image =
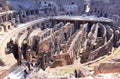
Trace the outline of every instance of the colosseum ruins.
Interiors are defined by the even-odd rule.
[[[120,79],[120,9],[119,4],[120,6],[120,0],[0,0],[0,79],[112,79],[112,78],[116,79]]]

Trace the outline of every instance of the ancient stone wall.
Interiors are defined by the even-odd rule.
[[[79,31],[72,41],[68,50],[67,53],[69,53],[71,58],[74,57],[72,58],[76,57],[77,54],[78,56],[79,48],[82,44],[83,40],[83,37],[86,31],[87,25],[86,23],[84,26],[83,24],[83,26]]]
[[[20,35],[18,34],[28,29],[29,28],[34,26],[34,24],[40,23],[46,21],[45,19],[40,20],[42,19],[37,19],[39,20],[35,20],[28,23],[17,25],[20,27],[15,28],[10,31],[8,29],[8,33],[7,31],[5,35],[2,39],[1,37],[0,44],[0,48],[1,54],[0,52],[0,57],[5,63],[5,65],[13,65],[17,62],[16,61],[14,58],[13,54],[8,54],[4,53],[7,51],[5,51],[7,44],[10,40],[11,39],[14,37],[17,37],[15,36]],[[7,62],[8,60],[9,57],[10,62]],[[10,27],[10,29],[11,29],[11,28]],[[4,34],[3,33],[3,35],[4,35]]]
[[[51,34],[50,34],[45,38],[43,38],[43,39],[39,41],[39,54],[41,52],[45,52],[43,51],[47,52],[48,56],[49,55],[48,59],[50,60],[50,59],[54,58],[55,63],[59,61],[60,62],[62,63],[64,62],[61,62],[64,61],[67,63],[64,58],[66,58],[66,56],[61,54],[61,53],[65,53],[65,50],[67,50],[62,47],[67,44],[64,43],[68,43],[67,42],[72,35],[74,31],[74,25],[70,23],[65,24],[67,25],[62,26],[63,24],[64,23],[60,23],[56,25],[51,29]],[[59,60],[56,58],[60,56],[59,55],[63,55],[61,56]],[[40,34],[40,38],[41,37],[44,35]],[[68,59],[66,60],[69,60],[70,59],[68,55]],[[63,60],[61,61],[61,57],[63,58]],[[56,61],[57,59],[58,61]]]
[[[104,43],[106,43],[107,39],[106,34],[107,34],[107,30],[104,25],[100,24],[100,26],[101,26],[103,31],[103,35],[102,38]]]
[[[95,49],[95,46],[97,42],[96,43],[98,32],[98,28],[99,28],[98,24],[93,24],[89,33],[88,34],[88,43],[87,44],[90,49],[91,47],[91,51]]]
[[[89,53],[95,50],[96,49],[98,48],[96,47],[100,47],[98,46],[102,44],[99,42],[98,36],[97,38],[98,34],[97,31],[98,33],[98,28],[99,28],[98,24],[93,24],[90,30],[91,31],[87,33],[89,34],[86,35],[85,43],[84,41],[84,46],[82,48],[83,51],[81,51],[82,56],[81,57],[81,63],[86,62],[89,56]]]
[[[107,33],[105,26],[100,23],[99,22],[98,27],[99,25],[98,32],[96,43],[98,45],[95,45],[95,49],[103,45],[107,42],[107,40],[106,33],[107,35],[106,31]],[[99,29],[100,29],[100,30],[99,31]]]
[[[103,55],[104,55],[110,51],[111,51],[113,45],[113,41],[114,37],[113,30],[109,27],[107,27],[107,31],[109,31],[110,39],[107,41],[109,42],[107,42],[103,45],[101,46],[97,49],[89,54],[88,62],[89,61],[90,61],[94,59]]]
[[[55,27],[52,28],[52,32],[54,32],[58,30],[63,26],[65,25],[63,24],[65,23],[61,22],[59,23],[53,26]]]
[[[21,35],[20,33],[18,37],[17,38],[17,42],[19,47],[21,47],[21,45],[23,41],[27,36],[28,35],[28,31],[23,32]]]
[[[67,28],[70,28],[66,26],[65,27],[63,27],[61,29],[59,29],[59,26],[58,27],[54,27],[53,30],[52,30],[53,34],[51,36],[46,38],[46,39],[43,40],[45,40],[51,37],[55,38],[56,36],[60,36],[61,38],[60,39],[64,41],[64,38],[63,37],[64,37],[64,34],[63,34],[65,31],[64,31],[65,30],[65,27]],[[59,30],[55,31],[55,28],[59,29]],[[62,26],[60,25],[60,27]],[[68,29],[68,30],[70,30]],[[64,29],[64,30],[63,29]],[[55,32],[54,31],[55,31]],[[63,38],[63,39],[62,38]],[[42,42],[42,41],[41,42]]]
[[[94,73],[95,75],[100,74],[114,73],[119,73],[120,71],[120,63],[101,63],[101,65],[100,63],[98,67],[97,65],[94,69]]]

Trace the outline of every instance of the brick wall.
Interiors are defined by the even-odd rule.
[[[120,63],[101,63],[100,65],[95,67],[94,70],[94,72],[95,76],[96,74],[100,74],[113,73],[119,73],[120,71]]]

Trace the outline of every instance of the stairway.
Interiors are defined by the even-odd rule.
[[[19,67],[18,67],[7,75],[4,79],[25,79],[24,76],[24,70],[21,66]]]

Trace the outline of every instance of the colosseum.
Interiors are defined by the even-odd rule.
[[[120,0],[0,0],[0,79],[113,79],[120,79],[120,9],[119,4],[120,6]]]

